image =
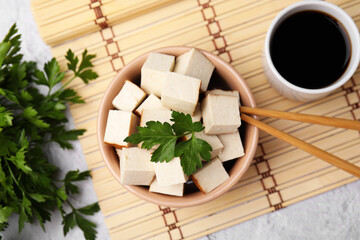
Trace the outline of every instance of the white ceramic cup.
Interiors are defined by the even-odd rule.
[[[280,12],[275,18],[271,24],[267,32],[263,54],[263,63],[265,74],[267,77],[271,86],[276,89],[279,93],[291,99],[304,102],[311,101],[324,97],[347,82],[351,78],[359,64],[360,56],[360,37],[358,28],[350,16],[346,12],[336,5],[324,1],[314,0],[305,0],[291,5]],[[313,10],[323,12],[333,17],[341,22],[348,34],[351,45],[351,56],[350,61],[346,70],[339,79],[332,84],[326,87],[318,89],[308,89],[297,86],[284,79],[276,69],[271,59],[270,52],[270,43],[273,33],[276,28],[285,18],[298,12],[304,11],[306,10]]]

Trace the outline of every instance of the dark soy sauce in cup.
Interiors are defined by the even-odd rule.
[[[282,77],[291,83],[297,86],[309,89],[317,89],[326,87],[330,85],[340,78],[345,71],[350,61],[351,54],[351,45],[346,31],[340,22],[331,16],[321,12],[308,10],[296,13],[286,18],[278,25],[274,31],[270,41],[270,56],[275,67]]]

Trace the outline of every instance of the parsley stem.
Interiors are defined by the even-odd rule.
[[[64,90],[66,86],[70,84],[77,76],[76,73],[71,79],[64,84],[56,91],[51,95],[53,95]]]
[[[19,184],[13,173],[9,164],[7,160],[5,159],[4,159],[10,173],[10,174],[12,177],[14,181],[20,189],[22,189]]]
[[[71,203],[68,199],[66,201],[72,209],[74,211],[76,211],[76,209]]]
[[[70,84],[77,76],[76,73],[71,79],[61,86],[59,90],[57,91],[61,91],[64,90],[66,86]]]

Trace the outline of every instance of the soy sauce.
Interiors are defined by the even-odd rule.
[[[336,19],[324,13],[317,11],[303,11],[294,14],[286,18],[278,25],[274,31],[270,41],[270,53],[273,64],[279,73],[289,82],[297,86],[310,89],[316,89],[323,88],[330,85],[340,78],[345,71],[350,61],[351,54],[351,45],[346,31],[340,22]]]

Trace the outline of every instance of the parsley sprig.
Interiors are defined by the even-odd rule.
[[[169,162],[175,157],[180,157],[183,170],[185,174],[190,175],[194,173],[197,168],[202,168],[202,160],[210,161],[212,148],[206,141],[195,137],[195,132],[201,132],[204,128],[201,122],[193,122],[190,115],[175,111],[172,111],[172,117],[171,121],[174,122],[171,126],[168,122],[163,123],[152,121],[147,122],[145,127],[137,127],[139,131],[124,139],[124,141],[134,144],[142,143],[141,147],[149,150],[156,145],[158,145],[157,149],[153,152],[151,159],[152,162]],[[192,136],[187,141],[181,141],[183,137],[188,135]]]
[[[86,239],[95,239],[96,235],[95,224],[86,219],[85,215],[91,215],[100,210],[97,202],[80,208],[75,208],[68,197],[81,192],[75,183],[90,178],[89,171],[80,172],[79,170],[68,172],[63,180],[56,178],[57,167],[50,163],[48,157],[43,151],[43,147],[50,142],[55,142],[65,149],[72,149],[71,141],[76,139],[84,133],[85,129],[71,130],[66,129],[65,125],[68,120],[65,115],[66,103],[81,103],[85,101],[72,89],[65,87],[77,77],[86,83],[98,77],[91,69],[92,65],[91,60],[96,56],[88,54],[85,49],[80,62],[71,50],[67,51],[68,72],[61,71],[58,63],[55,58],[45,64],[43,71],[38,69],[35,62],[22,61],[22,56],[19,52],[20,48],[20,36],[17,32],[16,25],[13,25],[4,39],[0,44],[0,232],[8,226],[8,218],[15,213],[19,214],[19,233],[23,228],[26,222],[32,223],[36,218],[45,232],[45,222],[51,221],[51,212],[56,209],[60,212],[63,219],[64,236],[77,225],[83,232]],[[38,88],[38,84],[47,87],[47,94],[42,94]],[[61,88],[55,89],[58,83],[69,79]],[[69,206],[72,211],[65,211],[65,206]]]

